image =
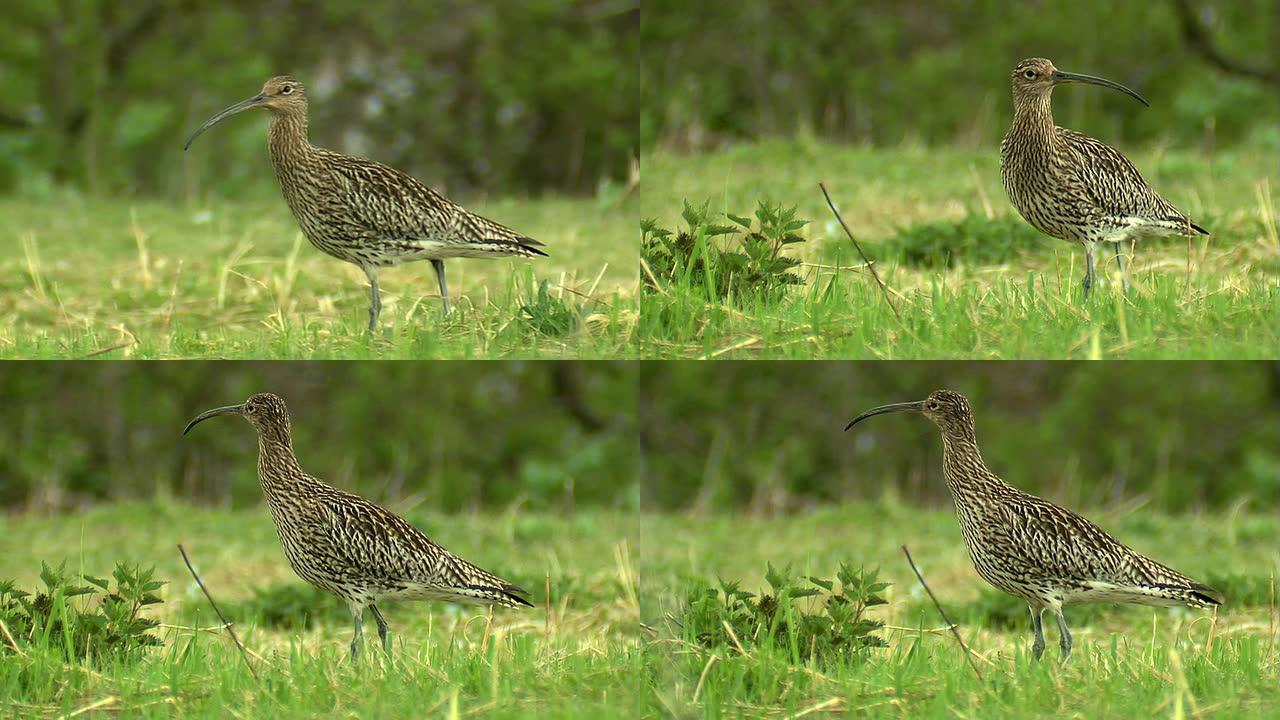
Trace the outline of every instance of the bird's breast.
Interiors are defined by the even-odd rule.
[[[1096,241],[1098,232],[1097,211],[1093,206],[1084,188],[1076,186],[1069,175],[1060,172],[1050,153],[1015,147],[1007,150],[1002,156],[1002,178],[1010,201],[1027,222],[1041,232],[1052,237],[1075,242]]]

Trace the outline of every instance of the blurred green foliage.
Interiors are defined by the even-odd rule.
[[[1064,70],[1100,75],[1133,87],[1154,103],[1149,110],[1118,93],[1086,87],[1061,88],[1054,95],[1057,122],[1116,142],[1173,139],[1180,145],[1261,140],[1280,148],[1280,0],[1186,0],[1190,19],[1227,60],[1259,71],[1266,80],[1213,67],[1184,33],[1179,0],[1119,3],[1100,0],[1060,3],[995,0],[907,0],[899,2],[796,3],[779,0],[712,1],[652,0],[644,4],[641,25],[641,142],[695,149],[735,139],[806,133],[850,141],[889,144],[911,141],[972,146],[992,146],[1002,137],[1010,118],[1009,72],[1023,57],[1046,56]]]
[[[225,615],[240,623],[255,621],[268,627],[289,630],[309,629],[317,625],[326,625],[339,627],[352,622],[351,611],[338,596],[320,589],[313,585],[297,581],[289,581],[266,586],[252,587],[252,596],[244,600],[221,604]],[[187,612],[193,615],[203,609],[190,605]]]
[[[1046,244],[1044,235],[1019,218],[1008,215],[992,218],[970,213],[958,221],[939,221],[916,224],[898,228],[895,234],[886,239],[874,252],[882,258],[895,258],[904,265],[923,268],[954,268],[957,264],[982,265],[994,265],[1014,261],[1022,252],[1043,252]]]
[[[620,363],[546,362],[384,363],[190,362],[175,363],[37,363],[0,365],[0,392],[8,408],[0,418],[0,505],[56,510],[109,499],[176,495],[185,501],[247,506],[262,501],[256,473],[257,443],[253,429],[238,416],[203,423],[184,438],[181,431],[191,418],[209,408],[239,403],[256,391],[271,391],[283,397],[290,407],[295,451],[303,467],[329,483],[405,511],[422,502],[439,512],[528,505],[569,512],[577,505],[630,508],[636,498],[635,367]]]
[[[949,503],[941,472],[942,442],[937,428],[924,417],[906,414],[874,418],[846,434],[842,429],[856,414],[885,403],[921,400],[934,389],[949,388],[967,394],[974,408],[978,440],[989,468],[1017,487],[1075,508],[1145,501],[1166,512],[1198,507],[1221,508],[1244,498],[1274,509],[1280,502],[1280,363],[1052,362],[719,362],[713,364],[649,363],[643,367],[640,384],[640,433],[644,472],[642,505],[650,508],[709,510],[741,508],[763,513],[792,511],[819,504],[892,495],[913,503]]]
[[[405,3],[384,0],[277,3],[141,0],[135,2],[15,0],[6,3],[4,42],[0,44],[0,190],[38,191],[52,184],[75,184],[103,194],[127,191],[191,196],[210,191],[232,195],[273,185],[266,156],[265,112],[238,118],[201,138],[186,157],[182,141],[201,121],[223,107],[255,94],[269,76],[291,73],[308,86],[313,142],[394,165],[443,190],[589,190],[627,175],[636,132],[638,12],[635,0],[547,0]]]

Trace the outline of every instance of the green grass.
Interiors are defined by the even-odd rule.
[[[1280,305],[1280,239],[1276,196],[1280,189],[1273,154],[1242,149],[1213,156],[1147,151],[1132,154],[1150,183],[1214,233],[1189,244],[1179,239],[1144,240],[1137,245],[1128,267],[1132,294],[1126,302],[1113,284],[1114,260],[1099,263],[1100,280],[1087,304],[1079,297],[1084,253],[1076,246],[1038,234],[1023,223],[1004,196],[996,151],[908,148],[890,150],[855,148],[808,141],[772,141],[689,157],[662,151],[643,157],[644,183],[640,214],[670,229],[682,229],[682,203],[710,201],[714,213],[750,214],[762,198],[799,208],[798,217],[812,221],[798,250],[807,283],[776,300],[736,303],[710,298],[703,287],[677,283],[658,294],[643,296],[636,336],[642,352],[653,357],[794,358],[1271,358],[1280,350],[1276,310]],[[896,318],[827,208],[817,182],[824,180],[842,214],[876,266],[902,316]]]
[[[676,717],[812,717],[1011,718],[1034,717],[1271,717],[1280,707],[1280,623],[1274,599],[1275,580],[1280,574],[1280,521],[1272,514],[1162,516],[1143,510],[1127,514],[1098,509],[1088,514],[1129,544],[1191,574],[1206,578],[1236,572],[1266,584],[1267,594],[1249,592],[1217,613],[1185,609],[1074,606],[1065,611],[1076,642],[1070,663],[1059,665],[1056,633],[1049,623],[1045,662],[1031,662],[1029,618],[1023,604],[1014,623],[1005,618],[1008,601],[985,586],[972,569],[950,510],[923,510],[889,499],[876,503],[852,504],[797,516],[752,519],[736,515],[687,516],[653,515],[640,519],[641,538],[662,538],[640,545],[641,622],[652,628],[648,648],[654,687],[651,714]],[[886,623],[887,648],[869,651],[865,659],[814,664],[796,656],[787,643],[751,645],[740,651],[731,642],[707,649],[689,640],[677,624],[685,592],[724,579],[742,581],[743,590],[760,591],[767,562],[779,567],[791,564],[796,574],[830,577],[841,561],[878,569],[880,579],[892,583],[885,593],[888,604],[871,612]],[[979,683],[904,559],[900,545],[908,544],[917,564],[973,651],[986,682]]]
[[[341,604],[311,590],[288,569],[265,508],[213,510],[163,502],[108,504],[74,515],[6,515],[0,539],[0,575],[33,589],[41,561],[67,561],[68,569],[104,574],[120,559],[156,565],[165,603],[154,607],[164,645],[134,662],[94,665],[66,662],[55,647],[27,647],[19,654],[0,652],[0,694],[18,714],[33,717],[67,715],[86,708],[134,717],[482,716],[486,717],[789,716],[808,710],[817,717],[858,713],[892,717],[1167,716],[1264,717],[1279,709],[1280,623],[1275,604],[1280,523],[1275,516],[1248,512],[1176,516],[1100,509],[1088,514],[1133,546],[1197,577],[1222,580],[1230,602],[1217,616],[1194,610],[1082,606],[1067,609],[1077,646],[1069,665],[1059,666],[1054,633],[1044,663],[1030,663],[1025,611],[984,587],[971,568],[949,510],[915,508],[891,498],[780,517],[580,512],[568,516],[510,512],[449,516],[409,511],[407,516],[447,546],[531,589],[535,609],[494,611],[435,603],[401,603],[384,606],[395,644],[390,657],[378,651],[370,619],[365,654],[354,665],[345,656],[351,629]],[[767,563],[829,578],[840,563],[878,568],[889,604],[871,610],[889,647],[869,650],[864,659],[808,664],[788,647],[754,645],[744,654],[724,644],[705,649],[687,640],[676,623],[686,591],[725,578],[757,591]],[[905,563],[898,546],[905,543],[974,652],[986,680],[979,684]],[[187,572],[175,547],[181,541],[253,657],[260,679],[252,677]]]
[[[634,196],[471,201],[470,208],[545,241],[550,257],[528,261],[459,259],[445,263],[456,312],[443,318],[435,277],[429,263],[415,262],[380,272],[383,307],[378,333],[370,339],[365,332],[369,299],[367,280],[358,268],[325,255],[306,242],[276,189],[267,186],[249,201],[211,201],[188,205],[151,200],[93,199],[70,193],[0,199],[0,358],[379,358],[614,357],[634,355],[631,338],[637,317],[634,293],[637,270]]]
[[[131,717],[494,717],[632,717],[647,691],[642,682],[631,516],[587,511],[568,516],[509,513],[447,517],[410,512],[406,516],[447,547],[531,590],[534,609],[494,611],[436,603],[397,603],[383,607],[395,644],[390,657],[381,652],[372,618],[366,617],[366,648],[359,661],[351,664],[346,653],[352,630],[348,614],[324,595],[310,625],[281,623],[253,608],[255,592],[305,598],[311,591],[288,567],[265,507],[227,512],[155,502],[98,507],[76,516],[7,516],[0,534],[0,578],[14,578],[27,590],[35,588],[41,560],[67,562],[68,569],[107,575],[119,559],[156,565],[165,602],[152,611],[164,623],[156,632],[166,643],[137,662],[94,667],[65,662],[56,648],[34,647],[16,655],[0,650],[0,694],[9,710],[30,717],[68,715],[87,707]],[[181,561],[176,544],[181,542],[253,657],[260,680],[252,677]]]

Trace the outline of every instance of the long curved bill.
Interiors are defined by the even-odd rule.
[[[230,116],[256,106],[266,99],[261,93],[224,109],[208,119],[193,133],[189,137],[184,145],[185,152],[198,136],[213,126]]]
[[[1130,96],[1149,107],[1150,103],[1136,92],[1127,87],[1113,81],[1094,76],[1060,71],[1054,71],[1053,78],[1055,84],[1075,82],[1092,84],[1117,90]]]
[[[895,412],[903,412],[907,411],[916,412],[923,412],[924,401],[899,403],[880,406],[865,412],[851,420],[845,427],[846,432],[856,424],[866,419],[877,415]]]
[[[233,405],[212,409],[202,413],[188,423],[183,432],[184,436],[189,433],[194,426],[203,421],[216,416],[232,414],[243,414],[243,405]]]

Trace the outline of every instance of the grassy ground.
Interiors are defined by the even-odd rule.
[[[346,656],[352,628],[338,602],[310,592],[287,566],[265,507],[233,512],[149,503],[106,506],[72,517],[11,516],[0,519],[0,578],[15,578],[29,590],[36,585],[41,559],[106,576],[120,559],[156,565],[165,603],[156,607],[164,646],[135,663],[93,668],[64,662],[56,651],[36,647],[18,655],[0,651],[0,697],[21,715],[35,717],[68,716],[91,706],[98,714],[153,717],[549,717],[631,717],[642,700],[634,549],[632,518],[610,513],[579,513],[566,517],[522,513],[445,517],[408,512],[407,516],[448,547],[529,589],[536,608],[497,611],[488,619],[484,610],[433,603],[398,603],[384,608],[395,646],[389,658],[378,649],[372,618],[366,617],[366,651],[354,665]],[[252,677],[186,570],[175,545],[181,542],[252,655],[261,680]],[[305,627],[297,597],[305,598],[318,620]]]
[[[1026,609],[985,588],[969,564],[954,517],[946,510],[921,510],[891,500],[822,510],[805,516],[756,519],[725,515],[703,517],[649,516],[641,520],[641,537],[663,539],[640,546],[642,621],[652,629],[649,650],[656,691],[650,709],[655,716],[856,717],[1272,717],[1280,707],[1280,623],[1274,601],[1274,581],[1280,574],[1280,524],[1273,513],[1167,517],[1140,509],[1128,513],[1097,511],[1089,514],[1129,544],[1195,576],[1228,584],[1229,604],[1217,613],[1179,609],[1071,607],[1066,612],[1076,642],[1068,665],[1058,665],[1057,639],[1050,622],[1045,662],[1033,663],[1029,657],[1030,631]],[[686,589],[716,583],[717,578],[742,581],[744,590],[759,591],[767,562],[830,578],[840,562],[879,568],[889,604],[872,612],[887,625],[881,633],[890,646],[872,651],[866,660],[818,664],[792,661],[788,648],[753,644],[740,651],[730,643],[707,648],[689,641],[676,624]],[[973,651],[986,682],[980,684],[903,558],[901,544],[907,544],[926,579]],[[1254,582],[1246,594],[1242,575]]]
[[[41,559],[104,576],[119,559],[156,564],[165,602],[154,609],[165,645],[137,662],[92,666],[66,662],[47,646],[0,654],[0,693],[19,714],[32,717],[66,716],[81,710],[154,717],[339,716],[631,717],[810,716],[1022,717],[1027,715],[1225,717],[1267,716],[1280,708],[1274,689],[1280,677],[1280,622],[1274,600],[1280,526],[1275,516],[1243,511],[1213,515],[1163,516],[1141,509],[1089,513],[1132,545],[1227,591],[1230,603],[1216,616],[1201,611],[1085,606],[1068,609],[1077,645],[1070,664],[1059,667],[1053,631],[1046,663],[1030,663],[1025,609],[982,586],[969,565],[953,518],[947,510],[920,510],[891,499],[784,517],[649,515],[585,512],[565,517],[517,512],[444,518],[407,509],[409,518],[455,550],[531,589],[536,608],[493,612],[438,604],[402,603],[384,607],[395,642],[390,658],[370,643],[358,663],[346,659],[350,624],[340,603],[309,590],[287,567],[265,509],[211,510],[158,502],[104,506],[73,516],[7,515],[0,538],[0,576],[34,588]],[[822,665],[795,661],[785,649],[752,644],[747,650],[693,645],[676,625],[686,591],[724,577],[756,591],[769,562],[829,578],[840,562],[879,568],[889,604],[874,611],[889,646],[861,660]],[[986,683],[979,685],[901,557],[904,542],[975,652]],[[261,679],[255,681],[216,621],[173,546],[181,541],[248,648]]]
[[[681,204],[708,201],[713,212],[749,215],[761,198],[799,207],[798,217],[811,220],[798,251],[806,284],[773,301],[727,302],[687,283],[643,299],[637,336],[645,354],[658,357],[893,358],[1270,358],[1280,352],[1280,331],[1275,321],[1280,299],[1279,177],[1273,152],[1239,150],[1210,156],[1149,150],[1131,154],[1150,184],[1214,233],[1189,244],[1179,239],[1142,240],[1130,258],[1130,299],[1124,302],[1114,284],[1114,260],[1100,261],[1100,282],[1087,304],[1079,298],[1084,253],[1076,246],[1037,234],[1016,215],[1000,183],[997,152],[925,149],[874,150],[803,141],[775,141],[688,157],[661,151],[643,158],[644,182],[640,213],[670,230],[682,229]],[[833,218],[817,185],[822,180],[889,288],[902,319],[896,318]]]
[[[372,339],[365,334],[369,301],[367,281],[360,269],[322,254],[303,239],[277,190],[266,188],[250,202],[212,201],[195,206],[149,201],[95,200],[65,193],[42,198],[0,197],[0,357],[21,358],[263,358],[613,357],[633,355],[631,337],[637,316],[634,297],[637,264],[634,198],[472,201],[470,208],[545,241],[550,256],[535,261],[457,259],[446,264],[456,314],[442,317],[436,281],[429,263],[419,262],[382,271],[379,279],[384,303],[379,331]]]

